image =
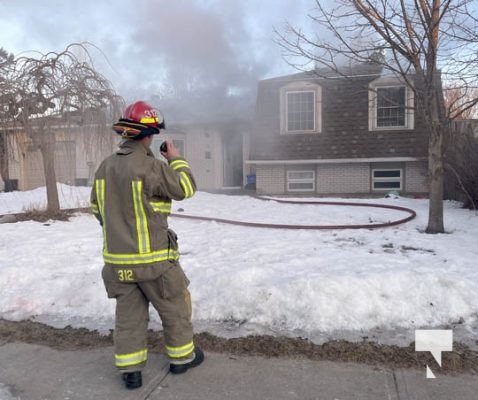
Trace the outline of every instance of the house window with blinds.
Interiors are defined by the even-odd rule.
[[[315,131],[315,91],[295,91],[293,92],[287,92],[287,122],[286,124],[288,132],[309,131]]]
[[[385,79],[380,78],[370,84],[369,91],[369,130],[407,130],[414,129],[414,119],[415,107],[414,92],[412,88],[401,82],[391,78]]]
[[[387,88],[377,88],[377,114],[376,127],[406,127],[406,87],[389,87]]]

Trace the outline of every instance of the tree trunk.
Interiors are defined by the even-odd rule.
[[[427,62],[428,67],[426,79],[423,85],[423,96],[419,99],[422,104],[428,131],[428,160],[429,182],[429,215],[426,233],[436,234],[445,232],[444,227],[443,205],[444,189],[444,169],[443,148],[444,134],[446,127],[446,120],[444,114],[444,107],[442,99],[442,90],[439,78],[439,73],[435,72],[435,60],[432,59]]]
[[[56,175],[54,165],[55,138],[54,134],[47,131],[38,133],[40,137],[40,148],[42,156],[46,185],[47,197],[47,210],[53,212],[58,212],[60,209],[57,185],[56,184]]]
[[[7,179],[9,179],[8,168],[7,137],[6,133],[0,133],[0,177],[6,185]]]
[[[429,214],[428,225],[426,229],[426,233],[444,233],[443,202],[444,189],[443,176],[444,169],[443,166],[443,136],[439,130],[434,130],[430,134],[428,150],[429,150],[429,168]]]

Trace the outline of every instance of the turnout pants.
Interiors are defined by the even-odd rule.
[[[149,303],[151,303],[157,311],[161,319],[163,327],[166,353],[172,363],[182,363],[193,357],[194,352],[193,333],[191,318],[192,312],[190,294],[187,288],[189,282],[178,262],[171,262],[171,267],[154,280],[128,283],[104,280],[105,287],[109,298],[116,298],[115,330],[114,334],[115,356],[115,365],[123,372],[141,371],[147,360],[147,331],[149,319]]]

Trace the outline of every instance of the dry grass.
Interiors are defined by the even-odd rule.
[[[219,337],[206,333],[195,334],[195,343],[206,351],[244,356],[257,356],[269,358],[279,357],[284,358],[307,359],[321,361],[350,362],[395,369],[402,368],[424,369],[425,365],[429,365],[432,370],[447,374],[456,374],[461,373],[478,374],[478,353],[459,343],[454,343],[452,352],[444,352],[441,369],[429,352],[416,352],[414,342],[405,347],[382,345],[371,342],[354,343],[345,341],[332,341],[319,345],[313,343],[306,339],[298,338],[275,337],[264,335],[259,335],[229,339]],[[0,319],[0,343],[12,342],[17,341],[44,345],[63,350],[77,350],[109,346],[113,345],[112,332],[108,335],[101,335],[97,332],[69,327],[58,329],[40,323],[29,321],[14,322]],[[161,332],[156,332],[148,330],[148,347],[151,352],[162,353],[164,344]]]
[[[17,220],[20,221],[29,221],[31,220],[39,222],[45,222],[51,220],[68,221],[72,214],[72,212],[68,210],[64,210],[54,211],[34,209],[30,209],[20,214],[16,214]]]

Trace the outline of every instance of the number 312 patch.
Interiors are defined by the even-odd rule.
[[[133,270],[129,269],[121,269],[117,271],[118,273],[118,277],[119,281],[133,281],[134,279],[134,277]]]

